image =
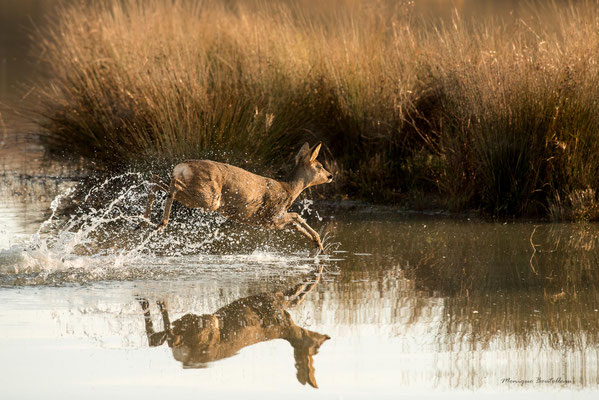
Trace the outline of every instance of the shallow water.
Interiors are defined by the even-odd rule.
[[[313,227],[328,231],[329,256],[316,258],[308,243],[291,233],[263,231],[229,223],[217,216],[175,208],[171,227],[161,235],[137,230],[146,188],[144,178],[131,173],[73,196],[77,183],[64,178],[72,173],[57,165],[38,177],[40,149],[24,136],[33,129],[4,109],[0,109],[0,359],[0,399],[77,398],[281,398],[462,397],[525,398],[538,394],[549,397],[595,398],[599,380],[599,310],[596,225],[548,224],[520,222],[500,223],[413,214],[357,205],[334,208],[322,204],[298,206]],[[48,0],[3,1],[0,18],[0,103],[19,106],[28,99],[36,64],[30,35],[33,26],[41,28],[56,2]],[[454,2],[462,14],[509,12],[515,2],[467,1]],[[446,1],[417,1],[417,8],[452,15]],[[167,307],[173,331],[164,335],[160,306]],[[276,295],[303,289],[299,304]]]
[[[164,234],[136,230],[147,187],[143,176],[128,173],[76,194],[76,182],[22,180],[4,176],[0,202],[0,333],[1,382],[6,398],[110,397],[239,397],[362,397],[432,394],[498,397],[505,391],[524,396],[536,391],[591,397],[599,383],[599,300],[595,225],[504,223],[400,213],[391,209],[351,205],[338,208],[307,204],[298,206],[312,225],[328,233],[329,255],[315,257],[308,243],[291,233],[246,228],[211,214],[174,209],[172,223]],[[165,334],[159,306],[166,308],[173,329]],[[79,203],[67,213],[63,209],[75,202]],[[159,200],[153,218],[158,219]],[[94,200],[101,193],[104,202]]]

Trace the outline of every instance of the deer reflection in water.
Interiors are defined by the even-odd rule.
[[[157,301],[163,320],[164,330],[159,332],[154,330],[149,308],[149,302],[145,299],[139,299],[145,318],[145,328],[150,347],[159,346],[166,341],[172,350],[174,358],[182,363],[184,368],[204,368],[207,363],[236,355],[242,348],[258,343],[275,339],[283,339],[289,342],[293,348],[298,382],[318,388],[314,374],[313,357],[329,336],[308,330],[297,326],[286,309],[298,305],[319,282],[323,267],[319,267],[305,283],[301,283],[285,292],[264,293],[239,299],[211,314],[197,315],[188,313],[171,324],[165,302]]]

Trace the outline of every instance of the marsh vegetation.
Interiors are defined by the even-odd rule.
[[[598,218],[596,183],[599,176],[599,70],[595,50],[599,45],[599,8],[596,1],[521,4],[501,17],[463,17],[458,10],[447,20],[413,13],[413,3],[333,1],[237,2],[109,1],[65,8],[39,39],[49,80],[41,86],[35,112],[46,148],[51,154],[73,159],[85,158],[98,170],[166,168],[186,158],[207,158],[234,163],[260,173],[282,176],[302,141],[323,140],[328,167],[336,171],[336,187],[328,189],[337,196],[397,204],[418,209],[435,207],[454,211],[479,210],[492,215],[528,215],[591,220]]]

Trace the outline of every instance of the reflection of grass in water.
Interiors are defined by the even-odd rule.
[[[406,196],[417,205],[440,192],[446,206],[458,209],[476,207],[495,213],[545,213],[552,198],[594,186],[597,180],[599,74],[593,57],[597,44],[597,7],[591,2],[537,8],[505,22],[459,19],[431,30],[435,22],[413,18],[410,7],[392,2],[288,2],[256,6],[256,2],[201,2],[201,6],[166,0],[139,1],[112,1],[62,12],[41,43],[52,78],[42,91],[39,109],[46,147],[54,153],[92,159],[99,168],[148,163],[149,159],[164,165],[186,157],[211,157],[262,170],[279,171],[303,139],[323,139],[337,161],[337,182],[350,195],[388,201]]]
[[[446,296],[444,325],[448,336],[454,339],[449,341],[449,346],[469,343],[474,349],[487,346],[495,339],[505,340],[504,346],[526,346],[529,341],[541,342],[553,348],[584,348],[588,345],[599,345],[599,315],[595,310],[599,309],[599,271],[594,267],[597,263],[595,229],[578,225],[564,226],[539,226],[533,239],[538,249],[531,260],[532,249],[527,247],[526,230],[491,232],[489,236],[466,239],[461,235],[435,244],[441,247],[442,258],[426,258],[411,271],[417,284]],[[451,253],[444,250],[449,248],[455,249]]]
[[[503,341],[499,346],[513,347],[539,341],[552,348],[566,347],[579,349],[599,343],[599,292],[599,273],[596,268],[597,230],[594,225],[568,224],[538,226],[532,239],[538,250],[531,262],[532,250],[529,239],[535,227],[531,224],[498,224],[415,218],[396,221],[392,217],[377,221],[355,221],[337,232],[337,239],[346,247],[373,254],[368,257],[352,257],[350,265],[343,265],[340,283],[349,293],[340,295],[357,304],[372,300],[373,291],[378,291],[379,298],[389,302],[394,320],[415,323],[427,320],[423,316],[430,315],[431,299],[440,299],[442,327],[439,338],[442,346],[469,346],[473,349]],[[361,291],[365,286],[370,288],[368,292]]]
[[[422,287],[447,295],[465,295],[514,290],[539,289],[552,293],[564,291],[569,295],[575,295],[579,289],[597,289],[599,282],[599,271],[592,267],[597,263],[596,246],[596,228],[585,225],[542,225],[536,228],[529,224],[512,224],[508,225],[494,224],[472,225],[459,223],[444,229],[407,233],[403,239],[407,249],[401,256],[410,263],[407,276],[413,276]]]
[[[599,293],[589,290],[578,292],[575,296],[565,297],[550,295],[538,290],[526,290],[483,295],[451,297],[445,300],[445,317],[443,323],[444,334],[447,337],[442,345],[446,351],[465,345],[472,350],[488,350],[490,346],[502,348],[517,347],[524,348],[532,343],[541,343],[542,347],[558,349],[576,349],[583,350],[590,346],[599,346]]]

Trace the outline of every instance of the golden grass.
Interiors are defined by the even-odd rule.
[[[260,171],[281,172],[303,140],[321,140],[328,146],[331,166],[337,170],[337,190],[356,197],[389,202],[412,198],[414,193],[438,196],[446,207],[457,209],[479,208],[495,214],[545,214],[553,197],[595,187],[599,176],[599,71],[595,49],[599,48],[599,7],[596,1],[542,5],[529,4],[512,17],[463,20],[457,13],[449,22],[416,17],[409,3],[339,0],[332,2],[303,1],[265,2],[206,1],[195,3],[170,0],[107,0],[97,5],[82,5],[61,10],[49,32],[42,33],[41,47],[52,79],[42,87],[37,111],[47,147],[52,154],[88,158],[98,167],[112,169],[125,166],[169,165],[185,158],[207,157],[236,163]]]

